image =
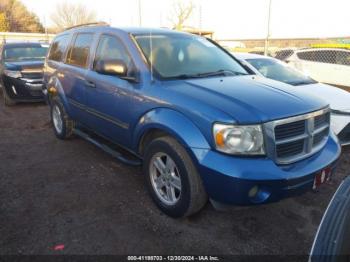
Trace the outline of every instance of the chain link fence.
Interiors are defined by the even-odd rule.
[[[348,38],[311,39],[270,39],[267,51],[267,56],[273,57],[287,63],[318,81],[338,86],[350,92],[350,37]],[[261,55],[265,55],[265,39],[237,39],[233,40],[217,40],[222,46],[231,52],[241,52]]]

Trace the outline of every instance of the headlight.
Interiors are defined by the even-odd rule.
[[[234,125],[218,124],[214,124],[213,131],[216,148],[219,151],[224,152],[229,154],[246,155],[265,155],[264,144],[264,139],[261,125],[238,126]]]
[[[22,76],[21,72],[20,71],[4,70],[4,74],[10,77],[15,78],[21,78]]]

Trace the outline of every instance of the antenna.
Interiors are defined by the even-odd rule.
[[[150,43],[150,64],[151,78],[151,82],[155,81],[154,80],[153,73],[153,44],[152,33],[152,29],[150,29],[150,35],[149,37],[150,41],[149,39]]]

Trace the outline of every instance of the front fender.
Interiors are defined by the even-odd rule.
[[[197,126],[189,119],[181,113],[172,109],[166,108],[157,108],[147,113],[141,117],[134,130],[133,141],[133,147],[137,152],[138,145],[141,140],[142,136],[152,129],[159,129],[171,135],[177,139],[184,147],[191,148],[209,149],[210,145]]]
[[[49,80],[47,84],[47,90],[52,87],[56,89],[57,90],[57,94],[56,94],[59,98],[65,109],[68,114],[70,113],[70,107],[62,85],[58,77],[56,76],[52,76]],[[50,94],[47,95],[50,96]]]

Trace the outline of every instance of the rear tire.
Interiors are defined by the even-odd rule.
[[[145,176],[147,187],[156,205],[167,215],[176,218],[190,216],[201,210],[208,200],[202,181],[191,159],[184,147],[177,142],[173,137],[165,136],[154,140],[147,146],[144,157],[143,172]]]
[[[2,88],[3,97],[5,106],[13,106],[17,103],[14,100],[9,97],[5,89],[6,88]]]
[[[54,132],[57,138],[64,140],[65,139],[71,138],[73,135],[74,128],[75,124],[73,120],[69,117],[64,108],[64,107],[61,102],[58,98],[53,98],[50,105],[51,111],[51,121],[53,125]]]

